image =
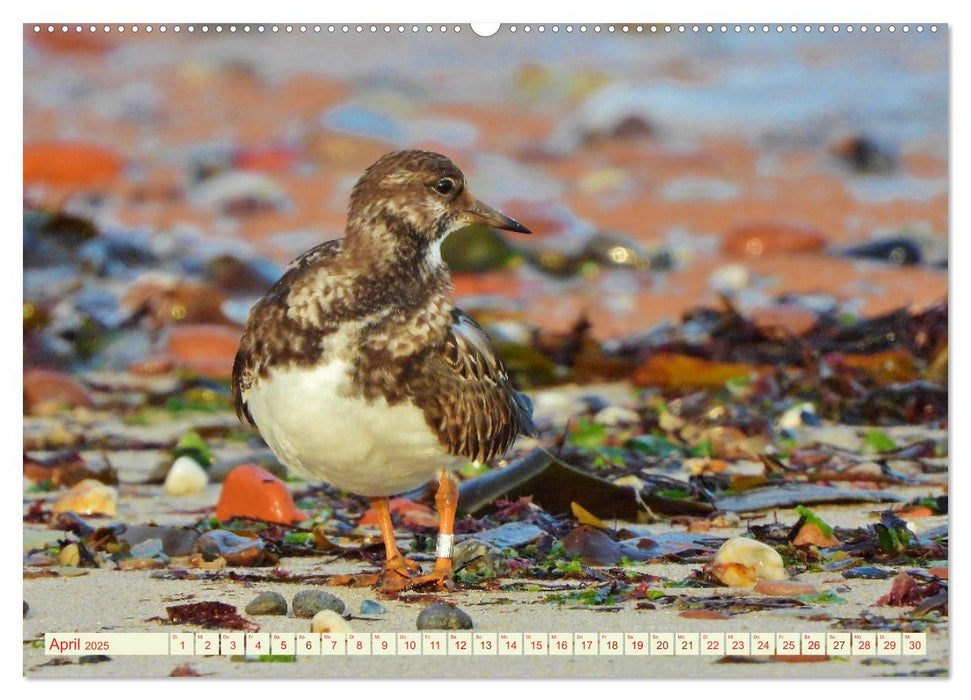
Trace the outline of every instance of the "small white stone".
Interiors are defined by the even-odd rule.
[[[187,456],[180,456],[173,464],[166,477],[164,485],[166,493],[173,496],[182,496],[202,493],[209,481],[208,473],[195,460]]]
[[[761,580],[784,580],[788,578],[782,558],[775,549],[761,542],[745,537],[735,537],[726,541],[718,551],[711,565],[711,572],[726,585],[737,587],[751,586]]]
[[[600,425],[613,427],[618,425],[639,423],[640,417],[635,411],[619,406],[608,406],[597,413],[594,417],[594,422]]]
[[[311,620],[311,633],[349,633],[353,631],[348,623],[336,611],[324,609],[318,612]]]

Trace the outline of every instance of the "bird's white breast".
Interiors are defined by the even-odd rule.
[[[243,397],[261,434],[280,461],[302,476],[314,480],[323,480],[349,492],[372,497],[400,494],[423,485],[443,470],[456,468],[464,461],[446,453],[425,420],[422,411],[409,402],[391,406],[382,398],[369,403],[362,398],[348,398],[346,393],[349,364],[336,359],[312,368],[275,369],[252,385]]]

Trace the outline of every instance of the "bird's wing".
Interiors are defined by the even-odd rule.
[[[532,405],[529,398],[514,389],[496,350],[489,338],[479,325],[462,311],[456,309],[443,344],[428,354],[411,389],[413,400],[423,411],[427,422],[437,433],[440,441],[449,452],[473,460],[488,461],[502,455],[513,443],[519,434],[534,436],[538,433],[532,421]]]
[[[240,420],[256,427],[242,396],[254,379],[269,365],[289,359],[298,359],[302,354],[318,351],[322,330],[303,323],[298,315],[290,313],[291,304],[290,299],[292,290],[301,284],[315,265],[325,263],[339,252],[341,240],[331,240],[315,247],[293,260],[284,274],[273,286],[268,293],[252,307],[234,362],[232,387],[235,409]]]

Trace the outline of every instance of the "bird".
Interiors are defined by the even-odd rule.
[[[377,584],[386,590],[435,589],[450,586],[458,487],[451,473],[469,461],[485,463],[504,455],[520,435],[537,436],[530,398],[516,390],[487,332],[451,300],[452,283],[439,246],[449,234],[473,224],[529,234],[524,225],[473,197],[461,170],[445,155],[418,149],[386,153],[364,171],[350,195],[344,238],[324,242],[296,258],[269,291],[251,308],[233,365],[233,398],[238,419],[256,428],[280,462],[306,479],[328,482],[342,491],[367,497],[377,516],[386,556]],[[438,480],[435,499],[439,520],[435,562],[429,574],[399,552],[393,532],[389,498]]]

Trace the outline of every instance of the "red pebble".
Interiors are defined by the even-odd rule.
[[[243,464],[234,468],[227,476],[222,488],[216,510],[216,516],[221,521],[226,521],[235,517],[246,518],[262,521],[291,525],[307,519],[307,514],[296,508],[289,492],[281,480],[266,470],[254,465]]]
[[[754,257],[790,253],[812,253],[821,251],[827,244],[826,235],[818,229],[809,225],[778,222],[762,222],[739,226],[728,233],[723,244],[723,251],[728,254]]]

